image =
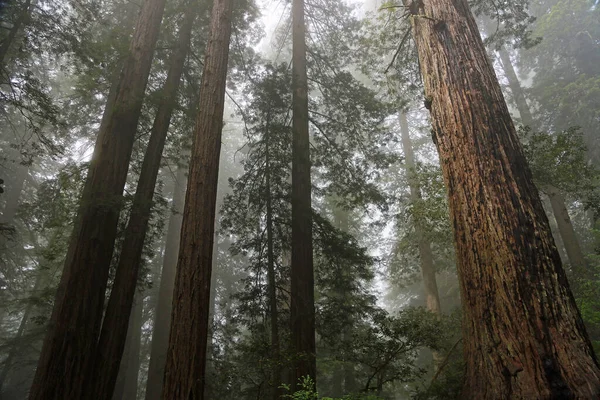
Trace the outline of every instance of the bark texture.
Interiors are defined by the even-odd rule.
[[[600,394],[600,371],[564,273],[538,193],[534,185],[499,85],[466,0],[418,0],[408,4],[425,87],[426,105],[431,111],[434,140],[437,146],[448,194],[455,239],[464,316],[465,384],[462,399],[540,399],[597,398]]]
[[[312,229],[311,188],[309,141],[308,98],[304,4],[304,0],[292,0],[292,36],[293,44],[292,67],[293,108],[292,183],[292,251],[291,274],[291,310],[292,346],[295,356],[292,378],[293,392],[299,379],[307,375],[316,380],[314,287]]]
[[[31,400],[55,400],[87,398],[88,394],[84,393],[86,374],[81,372],[90,368],[100,328],[110,261],[112,256],[123,192],[136,130],[155,46],[166,0],[147,0],[142,7],[129,51],[129,55],[122,70],[113,107],[107,107],[99,132],[65,263],[48,330],[42,349],[30,395]]]
[[[138,280],[143,248],[152,208],[152,200],[171,117],[176,101],[177,92],[182,74],[186,55],[188,50],[197,7],[194,0],[190,0],[179,33],[177,45],[171,57],[171,63],[163,89],[161,101],[152,128],[148,146],[144,158],[129,220],[127,226],[113,286],[107,306],[97,347],[93,370],[88,376],[88,393],[94,393],[96,399],[110,399],[113,393],[126,340],[128,323]]]
[[[167,353],[171,320],[172,302],[180,240],[185,194],[185,189],[187,181],[187,165],[178,167],[172,205],[172,214],[169,220],[166,243],[158,296],[153,327],[145,400],[158,400],[161,396]]]
[[[213,6],[209,39],[207,45],[199,101],[199,109],[194,134],[179,253],[175,285],[170,336],[162,398],[193,400],[204,398],[206,358],[209,314],[210,292],[218,175],[228,57],[232,18],[232,0],[216,0]]]

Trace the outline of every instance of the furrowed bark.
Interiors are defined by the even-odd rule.
[[[600,370],[565,276],[538,193],[534,185],[496,76],[488,59],[467,0],[418,0],[408,4],[425,87],[426,103],[431,112],[434,140],[437,146],[448,194],[455,239],[464,316],[464,343],[466,374],[462,399],[597,398],[600,394]]]
[[[308,92],[306,57],[306,33],[303,0],[292,0],[292,37],[293,43],[292,66],[293,110],[292,181],[292,252],[291,275],[291,310],[292,346],[295,356],[292,380],[292,391],[296,390],[299,379],[309,376],[316,381],[316,363],[314,289],[312,232],[310,157],[309,149]]]
[[[110,399],[113,393],[127,336],[127,328],[137,283],[143,248],[152,208],[152,200],[171,117],[176,101],[177,92],[183,71],[185,59],[188,50],[197,7],[195,1],[191,0],[180,29],[177,47],[172,55],[170,68],[163,89],[162,98],[151,131],[148,147],[146,151],[129,219],[112,289],[106,310],[96,351],[94,370],[88,375],[89,393],[94,393],[95,399]]]
[[[225,90],[232,18],[232,0],[216,0],[213,6],[210,35],[207,45],[199,101],[199,109],[194,134],[188,184],[187,189],[175,286],[170,336],[162,398],[194,400],[204,398],[211,276],[215,221],[218,174],[223,118]]]
[[[86,372],[93,364],[93,357],[101,324],[109,267],[112,255],[127,173],[144,94],[164,9],[165,0],[147,0],[142,7],[126,61],[122,71],[113,107],[106,108],[94,150],[67,256],[52,315],[30,394],[30,400],[57,400],[87,398],[85,391]]]

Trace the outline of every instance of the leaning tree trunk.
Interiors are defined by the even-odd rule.
[[[165,250],[159,288],[158,299],[155,312],[151,344],[145,400],[159,400],[161,395],[167,354],[171,316],[173,292],[175,284],[175,274],[180,241],[180,237],[186,184],[187,180],[187,165],[179,166],[177,171],[172,204],[172,214],[169,220]]]
[[[216,0],[213,6],[210,35],[207,45],[199,101],[199,109],[194,134],[178,262],[175,285],[170,336],[162,399],[204,399],[204,394],[212,262],[219,162],[223,121],[224,101],[232,17],[232,0]]]
[[[292,378],[292,390],[295,391],[299,379],[308,376],[316,380],[314,286],[312,236],[311,183],[310,169],[308,104],[308,91],[306,57],[306,47],[304,11],[304,0],[293,0],[292,5],[293,42],[292,71],[293,107],[292,183],[292,252],[291,275],[291,306],[292,348],[295,354]]]
[[[0,46],[0,69],[4,68],[6,61],[7,55],[17,35],[28,18],[30,13],[31,4],[31,0],[26,0],[20,10],[19,15],[11,27],[7,36],[4,40]]]
[[[423,225],[423,218],[418,216],[413,216],[418,247],[419,257],[427,310],[437,315],[441,315],[441,308],[432,251],[430,242],[426,235],[425,229]],[[421,191],[416,169],[416,163],[409,130],[406,112],[400,112],[400,126],[402,146],[403,148],[410,192],[410,199],[413,204],[419,202],[422,198]],[[436,369],[441,361],[441,354],[433,351],[434,366]]]
[[[462,399],[597,398],[600,394],[600,370],[572,295],[538,194],[521,148],[505,101],[466,0],[417,0],[408,4],[426,93],[426,106],[430,109],[433,126],[433,138],[437,146],[448,194],[454,232],[464,316],[464,343],[466,374]]]
[[[147,149],[144,158],[128,224],[125,233],[122,249],[116,271],[115,279],[106,310],[96,351],[94,370],[88,375],[88,393],[93,393],[96,399],[110,399],[114,390],[120,363],[127,336],[127,328],[137,283],[143,248],[152,208],[152,200],[159,170],[163,150],[172,113],[175,106],[177,93],[191,36],[197,6],[195,1],[190,0],[179,34],[177,45],[171,59],[171,65],[163,89],[161,101],[153,125]]]
[[[77,219],[73,232],[47,335],[45,339],[30,395],[30,400],[75,399],[90,397],[84,391],[86,372],[93,364],[93,357],[101,322],[109,270],[127,173],[145,89],[166,0],[147,0],[142,7],[129,51],[129,55],[123,69],[113,107],[107,108],[100,129],[83,192]]]

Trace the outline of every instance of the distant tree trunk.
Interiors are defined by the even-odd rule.
[[[4,67],[6,59],[7,54],[17,35],[30,13],[31,0],[26,0],[22,7],[18,17],[17,18],[12,27],[11,27],[7,36],[0,46],[0,68]]]
[[[109,267],[111,261],[124,188],[136,130],[155,46],[164,9],[165,0],[147,0],[142,7],[129,51],[129,56],[124,66],[113,107],[104,109],[111,116],[103,118],[83,193],[52,315],[30,394],[30,400],[75,399],[89,397],[85,390],[86,371],[92,366],[102,317]]]
[[[344,390],[346,394],[356,393],[358,386],[354,372],[354,363],[350,362],[344,362]]]
[[[22,165],[15,165],[15,175],[8,179],[4,177],[6,185],[5,188],[5,193],[1,194],[4,198],[5,202],[4,208],[0,217],[0,224],[7,226],[11,226],[18,210],[19,202],[28,174],[28,168]]]
[[[576,268],[585,268],[587,265],[585,258],[578,241],[572,222],[567,210],[564,197],[558,188],[551,186],[547,186],[542,189],[548,196],[557,224],[558,229],[567,253],[567,256],[571,265]]]
[[[585,258],[581,249],[565,204],[565,200],[559,189],[550,185],[545,185],[542,189],[547,195],[550,201],[551,207],[556,220],[560,236],[565,247],[570,264],[575,267],[585,267],[586,263]],[[522,88],[515,72],[508,53],[505,49],[501,49],[499,52],[504,70],[509,82],[510,87],[523,123],[535,129],[535,121],[532,116]]]
[[[206,358],[209,314],[211,272],[214,237],[218,173],[223,121],[224,101],[232,17],[232,0],[215,0],[213,7],[209,39],[207,45],[199,101],[199,112],[196,120],[185,205],[176,278],[169,345],[162,398],[194,400],[204,398]]]
[[[265,135],[265,164],[266,204],[267,253],[269,305],[270,319],[271,339],[272,377],[272,399],[276,400],[280,399],[281,393],[279,386],[281,385],[280,360],[279,328],[278,323],[278,311],[275,264],[273,228],[273,214],[271,184],[270,163],[270,137],[269,128],[270,118],[267,114],[267,125]]]
[[[507,50],[502,47],[499,51],[501,61],[504,71],[509,82],[509,86],[512,93],[523,124],[533,129],[535,129],[534,121],[528,104],[518,78],[511,61],[510,56]]]
[[[291,308],[292,348],[295,353],[294,359],[292,390],[295,391],[299,379],[308,375],[316,381],[316,359],[313,258],[310,160],[309,147],[308,94],[306,57],[306,47],[304,11],[304,0],[292,0],[292,35],[293,45],[292,68],[293,109],[292,182],[292,253],[291,276]]]
[[[127,338],[122,358],[120,363],[118,376],[112,396],[112,400],[137,400],[138,378],[140,363],[141,334],[143,307],[143,297],[142,293],[138,292],[135,297],[127,331]]]
[[[152,337],[145,400],[159,400],[162,390],[168,345],[172,306],[172,301],[175,282],[175,276],[180,240],[185,193],[185,189],[187,181],[187,162],[185,166],[178,166],[172,204],[172,214],[169,221],[165,251],[159,288],[158,301],[156,307]]]
[[[145,154],[131,213],[127,226],[114,282],[106,310],[96,351],[94,371],[89,375],[89,392],[94,393],[95,399],[108,399],[112,396],[127,335],[127,328],[129,317],[127,310],[131,310],[137,283],[143,248],[152,208],[152,201],[167,133],[172,113],[175,106],[177,93],[190,40],[197,7],[196,2],[190,0],[179,34],[177,47],[173,53],[170,68],[163,89],[161,101],[152,128],[148,146]]]
[[[461,399],[512,398],[518,399],[547,398],[597,398],[600,394],[600,371],[582,320],[577,309],[551,235],[550,228],[499,85],[466,0],[423,0],[408,5],[426,93],[426,105],[431,111],[434,140],[437,146],[448,194],[455,239],[464,317],[464,345],[466,368],[465,385]]]
[[[413,216],[415,227],[415,232],[418,243],[419,258],[427,309],[434,314],[441,315],[441,308],[432,251],[430,242],[426,235],[423,225],[422,217],[417,216]],[[405,157],[405,162],[410,192],[410,198],[412,203],[418,203],[422,198],[420,186],[417,175],[416,168],[417,168],[408,125],[407,116],[405,112],[400,112],[400,125],[402,145]],[[435,368],[437,368],[441,360],[441,355],[437,352],[433,352]]]

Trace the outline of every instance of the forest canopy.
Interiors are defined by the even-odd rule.
[[[585,399],[600,398],[600,91],[600,4],[594,0],[391,0],[211,0],[0,0],[0,399],[206,400]]]

